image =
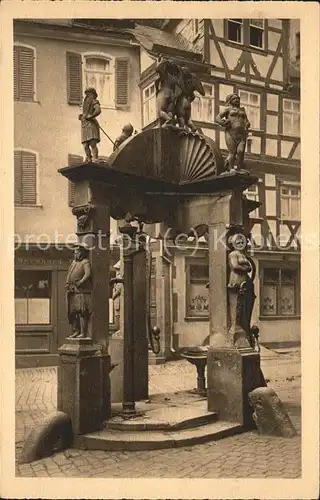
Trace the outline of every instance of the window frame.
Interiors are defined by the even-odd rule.
[[[115,64],[116,58],[107,53],[101,52],[87,52],[81,53],[82,63],[82,73],[83,89],[87,88],[86,81],[86,74],[88,70],[86,68],[86,60],[91,58],[92,59],[98,59],[110,62],[110,66],[112,69],[111,73],[105,73],[111,75],[110,81],[112,82],[112,97],[109,103],[104,103],[101,96],[98,91],[98,99],[102,110],[103,109],[117,109],[116,102],[116,77]]]
[[[141,90],[142,95],[141,95],[142,115],[142,119],[143,127],[145,127],[153,123],[157,120],[156,99],[156,92],[155,81],[154,81],[150,83],[150,84],[143,88]],[[152,100],[150,99],[154,99],[155,103],[155,116],[153,120],[146,122],[145,121],[145,104]],[[152,96],[145,100],[145,91],[153,87],[154,87],[154,93]]]
[[[301,291],[301,275],[299,263],[290,263],[284,264],[278,261],[271,262],[270,261],[259,262],[260,272],[259,274],[260,278],[260,293],[259,316],[260,320],[291,320],[299,319],[301,315],[301,301],[300,297]],[[294,304],[295,312],[291,315],[281,314],[281,308],[280,304],[282,279],[281,278],[281,270],[290,270],[295,271],[294,284]],[[278,273],[277,283],[271,283],[276,286],[276,313],[267,315],[263,311],[262,306],[263,288],[265,284],[264,275],[265,269],[277,269]]]
[[[261,131],[261,119],[262,115],[261,110],[261,101],[262,103],[261,97],[261,93],[257,92],[253,92],[249,90],[240,87],[238,90],[240,98],[240,102],[241,100],[241,93],[247,93],[248,95],[248,102],[250,99],[250,95],[254,95],[258,96],[258,106],[255,106],[249,102],[245,103],[242,100],[241,105],[241,106],[245,108],[247,115],[251,125],[250,127],[250,131]],[[258,120],[259,124],[258,128],[254,128],[252,125],[252,120],[248,114],[247,106],[248,107],[254,108],[258,109],[259,113]]]
[[[27,103],[38,102],[37,81],[37,52],[36,47],[31,45],[16,41],[13,44],[13,58],[14,56],[14,47],[24,47],[32,50],[33,52],[33,80],[34,78],[33,85],[33,99],[31,100],[17,99],[14,98],[14,102],[22,102]],[[13,62],[13,86],[14,84],[14,60]]]
[[[252,185],[247,188],[243,193],[249,201],[250,200],[260,202],[259,195],[259,183],[262,181],[259,179],[258,183]],[[259,218],[259,208],[261,207],[257,207],[254,211],[250,212],[250,218]],[[254,193],[252,190],[251,192],[248,190],[252,188],[255,188]]]
[[[40,269],[39,267],[35,268],[34,266],[28,267],[20,267],[20,266],[15,269],[15,273],[22,272],[45,272],[50,275],[50,280],[49,313],[49,323],[16,323],[16,315],[15,318],[15,326],[17,330],[22,331],[32,331],[30,330],[39,331],[51,331],[54,323],[54,296],[53,292],[54,286],[54,273],[52,267],[45,266]],[[16,299],[15,290],[14,288],[14,304]],[[25,298],[29,301],[28,297]]]
[[[300,137],[301,127],[301,104],[299,100],[295,99],[289,99],[283,98],[282,103],[282,135],[284,135],[292,137]],[[290,115],[292,120],[292,126],[293,124],[293,119],[294,115],[298,115],[299,117],[299,130],[296,134],[293,130],[291,131],[285,130],[285,114]],[[293,109],[293,104],[298,102],[299,106],[299,110],[298,112]],[[291,109],[285,109],[285,102],[289,102],[291,107]]]
[[[299,182],[289,181],[280,181],[278,186],[279,198],[279,208],[280,212],[279,216],[281,221],[300,221],[301,219],[301,185]],[[291,191],[292,188],[297,189],[299,190],[299,194],[296,196],[292,196],[295,198],[299,200],[299,208],[300,216],[298,219],[291,216],[291,201],[292,197],[290,194],[285,198],[289,199],[289,215],[284,215],[282,211],[282,198],[283,200],[282,188],[284,187],[288,188]]]
[[[230,44],[234,44],[237,46],[243,46],[250,49],[252,51],[262,52],[266,52],[267,48],[267,26],[266,19],[261,19],[263,22],[263,28],[260,28],[250,23],[250,19],[241,18],[240,20],[243,22],[237,24],[242,24],[241,31],[241,42],[239,42],[229,39],[228,29],[228,25],[229,21],[235,23],[236,25],[236,21],[228,17],[225,21],[224,38],[225,42]],[[262,30],[262,45],[260,48],[259,46],[250,44],[250,27]]]
[[[196,95],[195,100],[191,103],[192,108],[191,115],[193,120],[195,121],[207,123],[215,123],[215,109],[216,97],[215,90],[216,88],[214,84],[209,82],[202,82],[203,87],[211,87],[211,95],[207,96],[207,95],[204,96]],[[204,109],[203,105],[204,101],[209,101],[209,99],[212,103],[212,115],[210,120],[206,119],[203,115],[203,109]],[[201,111],[198,116],[196,115],[194,107],[195,105],[196,99],[197,99],[201,106]]]
[[[206,259],[202,258],[193,257],[189,257],[185,257],[185,317],[185,321],[209,321],[209,308],[210,306],[208,298],[208,313],[202,315],[192,314],[189,306],[190,290],[191,279],[190,274],[190,266],[208,267],[208,279],[202,278],[204,279],[195,280],[206,285],[209,281],[209,265]]]
[[[42,204],[40,202],[40,195],[39,190],[40,186],[39,165],[39,152],[26,148],[19,147],[15,147],[14,152],[22,152],[30,153],[34,155],[35,155],[35,162],[36,160],[35,170],[36,182],[35,180],[36,198],[36,203],[34,204],[16,204],[14,200],[14,208],[22,209],[27,208],[31,208],[42,207]],[[15,180],[14,178],[14,182],[15,184]]]

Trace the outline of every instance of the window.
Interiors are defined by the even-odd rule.
[[[283,134],[288,135],[299,136],[300,132],[300,103],[299,101],[284,99],[283,102]]]
[[[85,64],[84,68],[85,74],[84,82],[86,87],[93,87],[97,90],[98,98],[102,106],[110,106],[114,104],[114,74],[113,61],[108,58],[89,57],[85,57]]]
[[[260,130],[260,95],[258,94],[240,90],[239,93],[241,101],[241,105],[246,109],[247,116],[249,120],[251,125],[251,129]]]
[[[240,44],[242,44],[247,47],[262,49],[264,48],[264,35],[265,31],[264,26],[265,21],[262,19],[228,19],[225,24],[225,38],[229,41]]]
[[[249,45],[255,47],[263,48],[263,43],[264,25],[264,21],[261,19],[249,19]]]
[[[28,151],[16,150],[14,153],[14,203],[18,206],[28,206],[37,204],[37,162],[35,153]]]
[[[47,271],[16,270],[15,273],[15,322],[19,325],[34,325],[51,324],[51,319],[50,309],[51,307],[51,273]]]
[[[283,316],[287,317],[297,315],[300,313],[299,308],[299,285],[298,268],[273,267],[263,267],[262,272],[261,299],[260,310],[261,316]]]
[[[298,61],[300,61],[300,32],[297,32],[295,36],[295,43],[296,59]]]
[[[67,99],[69,104],[81,105],[83,101],[83,91],[85,87],[91,86],[95,88],[98,94],[98,98],[102,107],[108,107],[127,108],[129,105],[129,100],[130,62],[128,57],[119,57],[115,58],[102,54],[82,54],[71,52],[66,52],[67,80]]]
[[[19,101],[35,101],[35,49],[31,47],[22,45],[14,45],[14,64],[13,62],[14,70],[14,100]]]
[[[255,184],[251,186],[244,192],[244,193],[249,200],[253,200],[254,201],[259,202],[258,186],[259,185]],[[250,212],[250,217],[259,217],[259,208],[254,209],[256,210]]]
[[[210,122],[215,122],[215,116],[214,111],[215,107],[214,102],[214,86],[209,84],[203,83],[203,87],[205,91],[205,96],[197,96],[192,103],[192,119],[197,121]]]
[[[281,219],[300,220],[301,216],[300,215],[300,186],[294,185],[290,185],[282,184],[280,187],[280,197],[281,215]]]
[[[227,22],[227,39],[234,42],[238,43],[242,43],[243,35],[243,20],[241,19],[228,19]]]
[[[209,294],[207,286],[209,279],[209,267],[206,263],[196,262],[194,259],[190,260],[186,262],[186,276],[187,280],[186,285],[186,316],[188,317],[209,318]]]
[[[143,125],[145,126],[152,122],[156,119],[156,100],[155,83],[153,83],[141,91],[143,92]]]

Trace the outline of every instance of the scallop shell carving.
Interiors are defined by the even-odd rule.
[[[217,171],[214,153],[204,137],[196,133],[191,133],[189,132],[181,134],[180,141],[180,184],[190,183],[211,178],[216,175]]]

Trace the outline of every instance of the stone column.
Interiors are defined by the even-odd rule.
[[[241,194],[241,190],[234,190],[213,202],[209,220],[209,279],[210,315],[210,346],[208,351],[207,368],[208,400],[208,410],[218,412],[220,419],[239,423],[247,427],[254,426],[248,398],[248,393],[261,384],[260,357],[250,346],[248,341],[243,341],[238,346],[235,342],[235,310],[236,304],[230,298],[227,286],[228,282],[228,250],[226,244],[227,229],[231,226],[243,226],[243,220]]]
[[[109,318],[108,293],[109,287],[109,226],[110,220],[107,188],[103,184],[86,181],[75,182],[75,206],[72,213],[77,217],[77,232],[79,243],[85,243],[91,248],[89,253],[92,275],[92,290],[91,294],[92,312],[90,321],[89,334],[87,338],[67,338],[65,344],[59,348],[60,362],[58,369],[58,410],[65,412],[70,416],[74,433],[79,434],[96,431],[102,428],[104,420],[110,416],[110,383],[109,374],[112,369],[108,352]]]

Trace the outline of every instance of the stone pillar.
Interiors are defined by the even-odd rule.
[[[79,339],[67,338],[65,344],[59,348],[60,362],[58,369],[58,410],[65,412],[71,417],[74,434],[78,434],[95,431],[101,429],[104,421],[109,417],[111,412],[110,399],[110,383],[109,374],[112,368],[108,351],[109,321],[108,293],[109,287],[109,228],[110,218],[108,200],[108,192],[106,186],[101,184],[87,181],[75,182],[75,206],[72,213],[77,217],[77,232],[79,243],[84,243],[91,248],[89,253],[92,275],[92,290],[91,294],[92,310],[88,337]]]
[[[234,312],[232,309],[237,306],[230,299],[230,295],[227,288],[229,269],[228,268],[228,250],[226,244],[226,233],[230,226],[242,226],[243,222],[241,190],[235,190],[213,201],[209,222],[209,282],[210,312],[210,346],[208,350],[207,369],[208,401],[208,410],[218,412],[220,419],[234,422],[238,422],[247,427],[253,427],[252,410],[249,405],[248,394],[261,384],[260,359],[259,354],[253,351],[246,339],[237,346],[235,342]]]

